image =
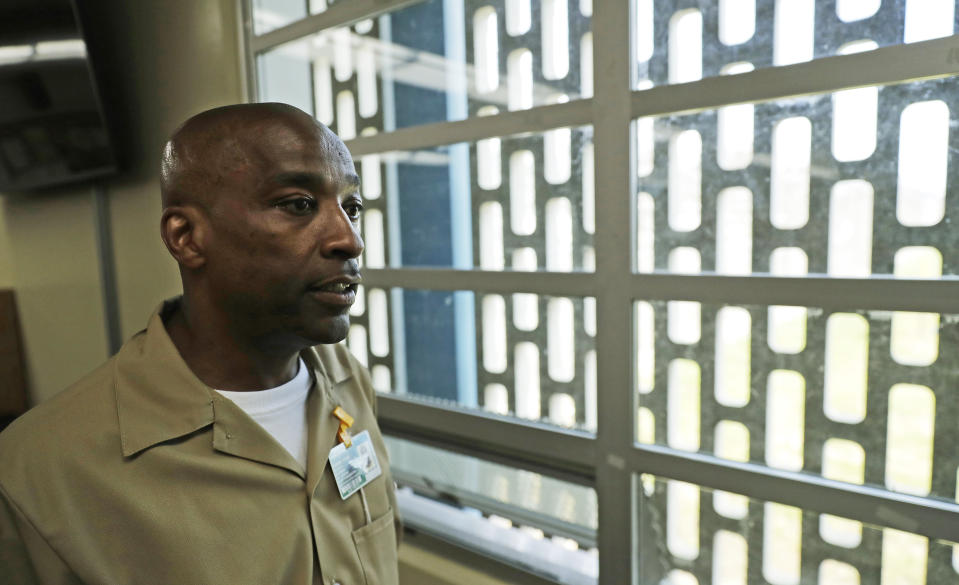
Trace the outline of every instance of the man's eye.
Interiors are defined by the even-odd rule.
[[[309,213],[316,208],[316,202],[310,198],[303,197],[299,198],[285,200],[277,204],[278,206],[298,215],[304,215]]]
[[[348,204],[344,205],[344,209],[350,219],[354,221],[359,221],[360,217],[363,207],[361,204],[353,202]]]

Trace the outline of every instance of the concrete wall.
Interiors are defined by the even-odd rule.
[[[168,256],[158,236],[160,202],[157,175],[160,150],[167,135],[188,116],[210,107],[244,100],[238,4],[235,0],[196,1],[192,0],[102,0],[88,3],[88,34],[99,54],[94,52],[104,85],[126,170],[103,183],[110,205],[121,328],[124,339],[144,327],[152,309],[163,299],[180,291],[176,264]],[[32,402],[40,402],[58,392],[108,357],[108,352],[96,238],[92,186],[80,186],[32,196],[8,195],[0,197],[0,285],[16,291],[27,356],[27,366]]]
[[[10,245],[8,254],[12,259],[12,286],[18,307],[27,363],[27,384],[34,402],[47,398],[105,359],[107,354],[92,209],[92,197],[88,192],[80,190],[54,193],[31,199],[19,198],[5,200],[5,235]]]
[[[238,12],[240,3],[235,0],[198,1],[192,0],[111,0],[98,8],[106,28],[116,33],[119,47],[117,63],[126,74],[124,102],[136,105],[126,115],[126,123],[135,130],[134,165],[129,176],[115,182],[109,190],[118,286],[120,318],[124,339],[143,328],[150,313],[160,301],[181,291],[176,267],[159,238],[160,199],[157,171],[161,147],[172,130],[189,116],[215,106],[245,101],[241,41]]]

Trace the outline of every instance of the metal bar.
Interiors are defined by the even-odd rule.
[[[252,50],[253,31],[252,26],[252,0],[245,0],[240,3],[240,8],[238,12],[238,24],[240,39],[240,47],[242,58],[241,79],[244,102],[252,102],[258,100],[258,80],[255,67],[255,57]]]
[[[620,585],[637,582],[634,557],[639,545],[633,528],[637,515],[637,504],[632,487],[632,475],[618,463],[631,446],[635,436],[635,393],[630,391],[633,349],[631,319],[626,317],[631,300],[628,288],[632,263],[633,237],[633,198],[627,194],[635,193],[632,127],[630,123],[633,56],[630,28],[634,1],[604,1],[593,14],[592,28],[603,33],[594,35],[593,59],[594,85],[592,112],[594,127],[594,166],[596,275],[590,281],[597,300],[597,431],[596,448],[601,457],[596,463],[596,486],[598,506],[599,580],[600,585]]]
[[[600,461],[596,456],[596,444],[587,434],[483,413],[466,413],[457,409],[423,404],[409,399],[380,394],[378,398],[380,425],[386,433],[516,467],[520,467],[589,485],[591,473],[611,467],[624,474],[645,473],[741,494],[755,499],[778,502],[822,513],[828,513],[880,526],[884,526],[959,543],[959,505],[945,501],[896,493],[876,487],[844,483],[809,474],[782,471],[753,463],[741,463],[699,453],[689,453],[657,445],[634,446],[626,454],[609,453]],[[621,516],[625,501],[618,502]]]
[[[755,499],[782,503],[818,512],[831,514],[879,526],[883,526],[959,543],[959,505],[951,502],[896,493],[876,487],[845,483],[810,474],[783,471],[756,464],[730,461],[703,454],[683,452],[657,445],[642,445],[633,449],[628,458],[628,468],[635,473],[648,473],[660,477],[680,480],[712,488],[741,494]]]
[[[384,433],[495,462],[526,469],[583,485],[592,485],[596,452],[593,439],[588,433],[554,427],[538,422],[517,420],[480,411],[468,412],[460,409],[428,404],[416,399],[380,394],[378,398],[378,421]]]
[[[92,189],[92,195],[94,211],[94,221],[105,325],[109,355],[114,355],[120,348],[122,344],[122,336],[120,324],[119,305],[111,222],[108,196],[102,184],[96,183]]]
[[[554,516],[489,497],[480,493],[468,491],[454,486],[440,485],[426,480],[422,475],[399,468],[394,465],[391,471],[394,478],[400,485],[413,488],[416,492],[460,506],[475,508],[489,514],[493,514],[507,518],[516,523],[541,529],[548,534],[569,538],[588,548],[596,546],[596,529],[562,520]]]
[[[868,52],[824,58],[801,64],[765,68],[743,74],[713,77],[685,84],[666,85],[631,93],[631,118],[693,112],[738,103],[767,101],[873,85],[888,84],[959,74],[959,59],[950,60],[950,51],[956,47],[957,36],[910,44],[887,47]],[[433,123],[351,139],[346,144],[354,156],[396,151],[422,149],[460,142],[470,142],[494,136],[506,136],[529,132],[543,132],[553,128],[588,125],[593,119],[593,98],[452,122]]]
[[[787,305],[840,309],[862,309],[959,313],[959,279],[939,280],[918,280],[883,277],[860,279],[817,277],[784,277],[762,276],[740,277],[709,275],[649,274],[631,276],[629,288],[636,299],[686,300],[716,303]]]
[[[632,118],[699,111],[739,103],[767,101],[873,85],[880,85],[955,75],[959,72],[959,60],[953,56],[959,40],[958,35],[928,41],[885,47],[862,53],[821,58],[809,62],[785,66],[764,68],[742,74],[714,77],[688,83],[662,86],[636,92],[632,96]]]
[[[346,145],[354,157],[376,153],[422,149],[462,142],[470,142],[492,136],[502,136],[533,132],[541,132],[555,128],[588,125],[592,118],[592,99],[582,99],[565,103],[540,106],[526,110],[516,111],[491,116],[477,117],[459,121],[434,123],[399,129],[391,132],[359,137],[347,141]]]
[[[510,535],[510,529],[495,528],[454,508],[416,495],[405,489],[397,492],[397,505],[403,510],[404,534],[404,546],[400,550],[400,559],[403,564],[407,543],[421,547],[459,565],[474,568],[503,583],[518,585],[594,585],[595,581],[581,572],[572,570],[569,566],[569,559],[544,558],[525,546],[509,546],[516,543],[503,542],[502,535]],[[523,544],[543,549],[527,538]],[[474,529],[478,529],[482,534],[478,537]],[[417,563],[421,567],[427,563]]]
[[[339,2],[329,7],[326,11],[312,15],[261,35],[251,37],[250,43],[253,54],[258,54],[277,46],[326,29],[343,26],[388,12],[397,10],[425,0],[351,0],[347,2]]]
[[[505,293],[524,292],[560,296],[592,296],[601,288],[592,273],[564,273],[497,272],[493,271],[416,268],[404,268],[400,269],[363,269],[363,282],[366,287],[396,287],[414,289],[441,290],[468,290]]]
[[[712,77],[689,83],[668,85],[632,92],[631,118],[693,112],[738,103],[767,101],[873,85],[890,84],[959,74],[959,60],[952,57],[959,35],[922,42],[885,47],[862,53],[821,58],[809,62],[777,67],[769,67],[742,74]],[[479,118],[429,124],[352,139],[346,144],[354,156],[402,150],[412,150],[528,132],[542,132],[554,128],[585,125],[592,121],[593,104],[589,98]],[[252,36],[248,43],[251,61],[255,55],[277,45],[294,40],[323,29],[339,26],[404,7],[423,0],[355,0],[334,5],[328,10],[259,36]],[[596,53],[596,57],[608,60],[609,56]]]
[[[367,287],[424,289],[429,290],[470,290],[495,293],[524,292],[554,296],[603,297],[610,287],[610,278],[620,278],[623,294],[631,300],[685,300],[714,303],[805,306],[833,309],[859,309],[959,313],[959,279],[933,280],[900,279],[881,277],[858,279],[819,277],[736,276],[668,274],[625,274],[618,277],[600,273],[504,272],[421,268],[399,269],[364,269],[364,282]]]
[[[882,48],[868,52],[822,58],[809,62],[786,66],[764,68],[748,73],[708,78],[691,83],[666,85],[631,93],[631,118],[691,112],[739,103],[767,101],[873,85],[888,84],[959,74],[959,60],[950,57],[958,36]],[[429,124],[353,139],[346,144],[354,156],[402,150],[412,150],[527,132],[542,132],[553,128],[586,125],[592,121],[593,99],[584,99],[491,116],[451,122]]]

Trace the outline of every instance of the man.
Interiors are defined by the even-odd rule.
[[[348,311],[360,279],[357,260],[364,246],[357,230],[362,203],[350,154],[334,133],[301,111],[283,104],[246,104],[213,109],[191,118],[174,133],[164,150],[161,179],[163,206],[161,237],[180,268],[184,295],[162,305],[142,330],[108,362],[70,388],[24,415],[0,435],[0,583],[125,585],[130,584],[236,585],[393,584],[397,582],[395,499],[384,446],[375,421],[369,376],[340,344],[349,327]]]

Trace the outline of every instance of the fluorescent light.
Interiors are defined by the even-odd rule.
[[[12,45],[10,46],[0,46],[0,65],[20,63],[25,62],[30,60],[34,53],[34,48],[29,45]]]
[[[69,40],[46,41],[40,42],[35,45],[36,54],[38,59],[69,58],[82,58],[86,57],[86,47],[85,42],[81,39],[67,39]]]

